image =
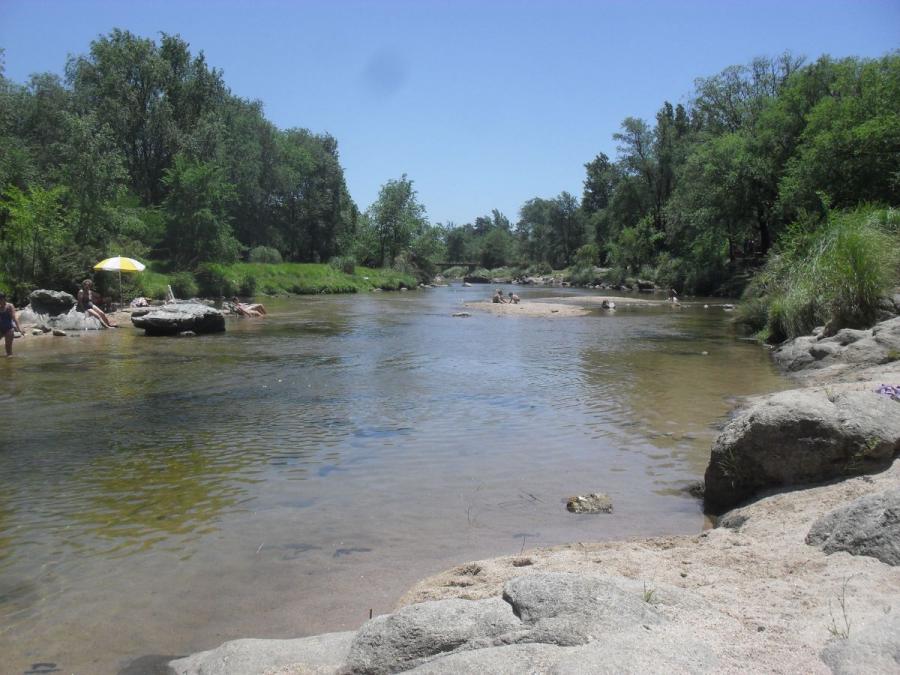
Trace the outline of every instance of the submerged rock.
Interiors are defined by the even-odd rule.
[[[613,509],[613,505],[610,497],[603,493],[590,493],[592,494],[573,496],[568,498],[566,504],[567,510],[574,513],[612,513]]]
[[[868,391],[849,391],[834,395],[819,391],[802,389],[782,392],[760,398],[728,424],[714,443],[705,475],[704,501],[708,511],[720,512],[735,506],[763,489],[772,487],[813,483],[883,468],[900,450],[900,417],[896,402]]]
[[[864,496],[819,518],[813,525],[806,538],[806,544],[821,546],[824,552],[829,554],[839,551],[845,551],[852,554],[873,557],[893,566],[900,565],[900,488],[877,494]]]
[[[144,329],[147,335],[176,335],[190,330],[196,334],[222,332],[226,331],[224,315],[218,310],[199,303],[179,303],[161,306],[140,316],[132,315],[131,320],[135,327]]]

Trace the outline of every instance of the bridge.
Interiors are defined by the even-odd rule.
[[[446,269],[452,267],[466,267],[469,272],[470,272],[482,266],[479,262],[453,261],[436,261],[434,264],[441,269]]]

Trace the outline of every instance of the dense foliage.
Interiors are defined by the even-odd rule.
[[[0,75],[0,282],[21,294],[37,284],[69,289],[97,260],[117,253],[156,261],[145,281],[152,286],[161,274],[192,273],[177,280],[185,291],[223,286],[211,271],[243,260],[261,264],[332,261],[331,271],[350,275],[357,265],[384,267],[425,280],[445,265],[516,271],[565,270],[575,284],[642,276],[685,292],[737,294],[763,268],[750,287],[748,323],[775,336],[791,335],[828,316],[850,325],[870,320],[872,298],[898,279],[895,263],[874,253],[893,242],[891,208],[900,202],[900,53],[873,59],[823,57],[810,64],[790,55],[759,59],[698,80],[684,104],[663,103],[653,121],[628,117],[613,136],[618,148],[615,160],[601,153],[587,163],[581,198],[568,193],[526,200],[515,223],[497,210],[466,224],[431,225],[409,177],[386,181],[376,201],[360,214],[347,191],[334,137],[301,129],[280,130],[265,119],[261,103],[232,96],[221,75],[179,37],[162,34],[158,42],[116,30],[93,41],[87,55],[69,59],[63,79],[46,73],[19,85]],[[264,288],[249,277],[231,283],[247,291]]]
[[[0,73],[0,277],[21,293],[37,284],[69,289],[95,262],[111,254],[170,260],[178,270],[190,270],[205,262],[231,262],[251,249],[259,260],[323,261],[352,246],[358,214],[346,188],[334,138],[300,129],[279,130],[264,118],[261,103],[237,98],[228,91],[220,71],[208,66],[202,53],[192,57],[187,44],[177,36],[162,35],[158,43],[117,29],[93,42],[87,55],[70,59],[63,79],[49,74],[35,75],[23,86],[11,82]]]
[[[534,198],[524,203],[512,237],[506,219],[484,218],[447,232],[448,257],[453,261],[479,261],[486,267],[514,263],[523,268],[542,261],[557,269],[571,266],[573,281],[591,281],[590,261],[611,267],[608,277],[644,276],[691,293],[737,292],[766,259],[774,243],[799,220],[812,231],[828,229],[835,213],[864,204],[896,205],[900,199],[900,56],[893,54],[876,60],[822,58],[809,65],[787,53],[775,59],[760,58],[745,66],[730,67],[715,76],[699,79],[686,105],[663,103],[652,124],[629,116],[614,136],[619,154],[615,161],[601,153],[588,163],[581,202],[565,192],[552,199]]]

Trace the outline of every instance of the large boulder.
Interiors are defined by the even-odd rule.
[[[49,316],[55,316],[66,313],[76,304],[76,300],[71,294],[64,292],[45,289],[38,289],[31,292],[29,296],[29,305],[34,313]]]
[[[868,391],[848,391],[836,394],[825,391],[803,389],[781,392],[759,399],[730,422],[715,441],[705,475],[704,501],[708,511],[721,512],[737,505],[764,488],[813,483],[883,468],[900,450],[900,408],[896,402]]]
[[[71,331],[100,330],[107,328],[97,318],[84,312],[79,312],[75,306],[71,307],[67,312],[53,316],[35,312],[30,305],[18,313],[18,318],[21,325],[35,325],[47,330],[43,332],[54,330]]]
[[[140,316],[132,315],[131,320],[135,327],[144,329],[147,335],[176,335],[185,331],[191,331],[198,334],[221,332],[225,331],[225,319],[221,311],[199,303],[178,303],[159,307]]]
[[[263,673],[281,667],[291,666],[291,672],[315,673],[322,672],[336,672],[346,656],[355,632],[339,632],[298,639],[275,640],[271,639],[241,639],[227,642],[212,650],[201,652],[169,662],[169,671],[175,675],[245,675],[249,673]]]
[[[900,565],[900,487],[880,493],[863,496],[819,518],[813,525],[806,538],[807,544],[821,546],[824,552],[829,554],[839,551],[845,551],[855,555],[871,556],[893,566]]]

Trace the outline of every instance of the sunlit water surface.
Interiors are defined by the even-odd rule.
[[[193,338],[148,338],[130,328],[69,338],[17,339],[17,357],[0,362],[0,410],[4,425],[0,462],[0,672],[21,673],[47,662],[64,672],[105,673],[154,662],[152,655],[188,654],[239,637],[289,637],[358,627],[371,610],[383,614],[414,581],[463,561],[565,542],[700,531],[704,522],[699,503],[683,490],[702,475],[715,431],[740,396],[784,387],[764,349],[737,339],[721,307],[623,309],[578,318],[452,317],[462,301],[487,298],[491,289],[454,287],[406,293],[270,300],[268,320],[230,320],[227,334]],[[614,500],[614,515],[574,516],[563,508],[566,495],[605,490]],[[525,300],[549,291],[518,290]]]

